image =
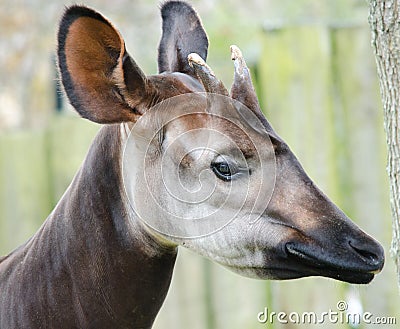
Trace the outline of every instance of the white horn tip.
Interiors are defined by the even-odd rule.
[[[231,45],[230,47],[231,55],[231,59],[234,60],[241,58],[242,58],[242,54],[240,49],[235,45]]]
[[[206,66],[206,64],[202,58],[196,53],[190,53],[188,56],[189,65],[192,67],[193,67],[193,64],[201,65],[202,66]]]
[[[197,68],[201,67],[201,71],[202,70],[208,74],[210,74],[213,76],[215,76],[214,72],[212,70],[206,63],[203,59],[204,58],[200,57],[197,53],[190,53],[188,56],[188,60],[190,67],[194,68],[196,71],[196,69],[194,66],[194,65],[198,67]]]

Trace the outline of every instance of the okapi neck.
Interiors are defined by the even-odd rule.
[[[70,197],[68,201],[76,205],[65,208],[74,210],[80,219],[76,221],[75,216],[71,223],[71,234],[75,239],[75,243],[78,248],[65,248],[72,253],[74,249],[77,254],[83,254],[78,265],[70,268],[83,278],[88,275],[91,279],[87,286],[96,291],[91,298],[86,299],[86,307],[90,307],[94,297],[102,304],[101,308],[107,313],[106,317],[114,319],[113,327],[130,325],[140,328],[150,328],[166,296],[170,283],[176,256],[176,248],[168,248],[160,244],[154,239],[129,215],[130,209],[124,194],[121,169],[122,144],[119,125],[110,125],[102,128],[93,144],[70,192]],[[100,328],[106,321],[100,321],[96,328]],[[74,254],[66,257],[74,259]],[[97,312],[88,312],[88,314],[96,314]],[[83,285],[82,289],[88,288]]]
[[[25,327],[17,325],[21,319],[30,318],[37,325],[29,328],[40,328],[44,322],[48,327],[65,328],[65,325],[75,323],[76,327],[105,328],[150,328],[165,298],[169,287],[176,258],[176,248],[167,248],[159,244],[130,219],[122,192],[120,164],[121,145],[119,125],[103,127],[91,146],[85,161],[58,205],[34,237],[26,244],[18,249],[5,260],[8,264],[2,264],[11,269],[6,276],[15,276],[6,281],[13,283],[14,287],[3,287],[3,296],[10,301],[8,307],[9,316],[4,316],[3,319],[11,319],[12,323],[0,323],[2,327]],[[24,305],[13,305],[13,301],[24,301]]]

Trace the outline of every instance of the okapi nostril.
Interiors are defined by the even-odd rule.
[[[382,261],[380,256],[373,252],[354,246],[350,240],[349,243],[349,244],[352,249],[359,255],[363,258],[371,265],[376,266],[380,265]]]

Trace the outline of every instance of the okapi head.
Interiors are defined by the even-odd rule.
[[[82,117],[103,124],[121,124],[121,131],[131,131],[129,136],[125,135],[121,169],[124,180],[124,192],[132,210],[131,221],[139,223],[139,227],[167,249],[182,245],[240,274],[261,279],[288,279],[317,275],[354,283],[368,283],[383,268],[384,254],[381,246],[359,228],[318,189],[307,175],[288,146],[274,131],[262,114],[252,83],[249,71],[239,49],[235,46],[230,47],[234,68],[234,82],[229,92],[206,63],[208,39],[197,14],[187,3],[173,0],[162,5],[163,30],[158,56],[159,74],[146,76],[126,50],[123,38],[110,22],[100,14],[86,7],[74,6],[67,9],[60,25],[58,59],[62,81],[70,102]]]

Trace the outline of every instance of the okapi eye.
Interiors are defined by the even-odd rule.
[[[225,181],[229,181],[233,178],[231,177],[238,171],[233,167],[235,166],[230,165],[226,162],[214,162],[212,163],[211,164],[211,168],[216,176],[220,179]]]
[[[222,180],[227,181],[231,180],[232,176],[231,170],[228,163],[224,162],[220,162],[216,163],[212,163],[211,165],[211,168],[217,177]]]

